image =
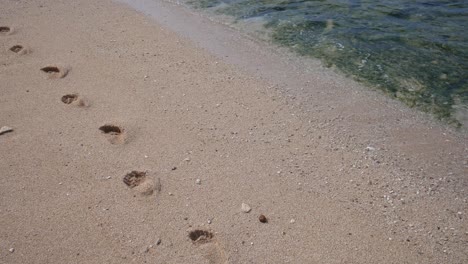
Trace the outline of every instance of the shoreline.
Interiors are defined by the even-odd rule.
[[[437,104],[433,105],[426,103],[418,103],[417,97],[425,98],[424,92],[419,91],[413,93],[418,82],[414,79],[411,87],[405,86],[409,90],[401,89],[403,84],[398,87],[394,87],[399,91],[395,93],[388,91],[388,86],[381,82],[374,82],[370,79],[363,78],[351,69],[347,69],[345,65],[337,66],[338,60],[333,63],[328,60],[326,55],[320,59],[320,54],[308,53],[307,49],[299,51],[297,47],[288,46],[284,43],[281,45],[282,40],[277,39],[279,32],[272,28],[268,29],[263,25],[269,20],[262,16],[243,20],[242,17],[235,17],[235,13],[225,12],[231,5],[227,4],[211,7],[202,7],[194,3],[191,4],[186,1],[181,1],[166,0],[166,1],[190,10],[192,12],[202,13],[203,16],[214,22],[225,25],[241,32],[244,37],[246,36],[259,42],[263,45],[268,45],[271,51],[280,47],[284,49],[283,56],[287,58],[293,56],[298,61],[307,57],[313,60],[319,60],[322,65],[329,64],[325,68],[332,69],[337,73],[357,81],[362,86],[366,86],[374,90],[379,90],[387,96],[404,103],[407,107],[416,109],[422,112],[428,113],[442,123],[458,128],[464,127],[461,131],[466,131],[468,124],[468,109],[466,104],[464,105],[461,98],[455,97],[449,108]],[[403,82],[406,86],[412,82],[411,78]],[[428,87],[427,82],[421,86]],[[302,47],[307,44],[302,42]],[[441,99],[436,97],[435,100]],[[349,60],[348,63],[353,63]],[[450,112],[449,116],[446,115]]]
[[[360,91],[364,87],[365,96],[372,98],[371,100],[382,100],[391,108],[398,107],[407,112],[417,116],[424,122],[431,122],[433,126],[443,126],[462,134],[466,136],[468,122],[463,105],[455,105],[458,110],[454,111],[449,119],[438,119],[435,114],[429,111],[424,111],[419,107],[411,107],[404,102],[409,98],[399,98],[380,89],[373,84],[355,80],[347,74],[336,67],[325,67],[319,59],[296,54],[287,47],[280,46],[260,37],[253,36],[253,32],[244,29],[252,24],[242,24],[236,27],[232,23],[233,18],[226,15],[216,15],[202,9],[194,9],[185,3],[168,0],[157,1],[147,0],[130,1],[122,0],[115,1],[125,4],[150,17],[165,27],[194,42],[200,47],[207,50],[221,60],[238,66],[250,74],[261,76],[267,80],[272,80],[272,83],[281,83],[281,90],[294,90],[296,97],[315,96],[316,90],[304,84],[317,78],[318,73],[324,76],[324,82],[333,82],[337,80],[348,84],[335,87],[339,93],[348,86],[353,87],[348,92]],[[454,120],[463,126],[459,128],[455,125]],[[311,71],[314,77],[306,77]],[[308,93],[303,91],[308,89],[313,89]],[[373,91],[365,94],[366,90]],[[383,93],[385,98],[380,98]],[[177,18],[185,17],[181,20]]]
[[[398,102],[320,66],[315,60],[298,61],[278,51],[266,49],[235,31],[167,2],[142,0],[132,1],[142,13],[132,9],[121,1],[44,1],[36,2],[5,3],[0,24],[15,29],[10,35],[0,36],[0,93],[0,126],[10,126],[14,131],[0,135],[0,168],[4,176],[0,184],[1,201],[0,263],[129,263],[255,263],[259,262],[328,263],[463,263],[468,261],[466,216],[468,212],[467,145],[466,135],[455,131]],[[20,44],[29,49],[26,54],[14,54],[8,48]],[[193,242],[195,235],[205,234],[205,240]],[[242,208],[243,202],[252,208],[247,214]],[[267,216],[267,223],[259,222],[259,215]],[[55,70],[69,72],[54,75]]]

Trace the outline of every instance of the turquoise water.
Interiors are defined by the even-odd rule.
[[[237,22],[262,21],[265,31],[273,42],[286,46],[303,55],[321,59],[326,66],[335,67],[344,73],[371,86],[376,87],[401,100],[411,107],[417,107],[451,123],[460,126],[455,116],[455,109],[468,107],[468,0],[458,1],[378,0],[291,0],[287,1],[273,0],[188,0],[189,5],[234,17]]]

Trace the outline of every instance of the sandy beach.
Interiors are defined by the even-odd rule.
[[[116,1],[59,1],[42,0],[38,1],[3,1],[0,11],[0,127],[9,127],[0,136],[0,263],[468,263],[468,142],[466,134],[321,66],[316,62],[298,62],[284,54],[259,47],[260,43],[174,4],[158,0]]]

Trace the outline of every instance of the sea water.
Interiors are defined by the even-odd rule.
[[[461,127],[460,119],[466,118],[468,106],[468,0],[455,1],[443,0],[272,0],[184,0],[187,4],[195,8],[202,8],[213,14],[222,14],[234,18],[232,22],[256,27],[260,20],[261,30],[268,39],[277,44],[288,47],[299,54],[321,59],[325,66],[336,68],[343,73],[355,79],[382,90],[391,96],[399,99],[411,107],[417,107],[451,123]]]

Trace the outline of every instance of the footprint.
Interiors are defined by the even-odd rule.
[[[228,263],[228,259],[226,255],[225,251],[218,241],[214,239],[213,233],[207,230],[197,229],[189,232],[189,237],[193,244],[199,246],[199,250],[202,251],[202,255],[211,263],[215,264],[224,263]]]
[[[61,101],[65,104],[72,104],[81,107],[88,107],[89,105],[88,101],[77,94],[69,94],[62,96]]]
[[[198,243],[201,244],[210,242],[213,238],[213,234],[211,232],[204,230],[198,229],[190,232],[189,233],[189,237],[194,243]]]
[[[61,101],[66,104],[70,104],[76,101],[77,99],[78,101],[78,95],[76,94],[69,94],[62,96]]]
[[[126,135],[125,130],[119,127],[120,126],[110,125],[104,125],[99,128],[99,130],[103,133],[104,133],[108,140],[111,144],[124,144],[126,139]]]
[[[58,66],[54,65],[50,65],[39,69],[43,72],[46,73],[47,79],[58,79],[63,78],[68,74],[69,70],[69,68],[67,67]]]
[[[9,35],[13,33],[13,28],[5,26],[0,26],[0,35]]]
[[[151,178],[147,176],[147,172],[136,171],[132,171],[124,176],[123,181],[127,186],[139,192],[140,194],[145,195],[150,195],[154,192],[155,188],[155,186],[154,182]]]
[[[20,55],[23,55],[29,53],[29,50],[25,47],[21,45],[15,45],[9,48],[10,51]]]

